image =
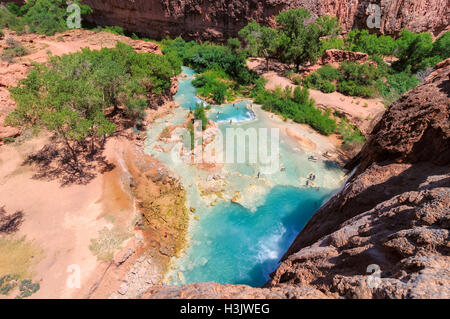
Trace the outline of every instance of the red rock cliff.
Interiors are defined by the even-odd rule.
[[[236,34],[243,27],[251,20],[256,20],[263,23],[272,23],[275,15],[286,9],[303,7],[310,10],[316,15],[328,14],[339,18],[345,30],[349,30],[355,27],[366,28],[367,7],[370,2],[378,3],[381,8],[381,33],[394,34],[405,28],[415,31],[430,31],[436,35],[448,28],[450,19],[450,0],[380,0],[376,1],[362,0],[236,0],[230,1],[218,0],[137,0],[131,1],[109,0],[85,0],[84,2],[92,7],[96,12],[87,19],[101,25],[119,25],[132,32],[144,34],[153,38],[159,38],[169,35],[174,36],[181,35],[187,38],[223,40]]]

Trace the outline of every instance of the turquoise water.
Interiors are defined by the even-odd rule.
[[[189,245],[181,257],[172,260],[172,267],[165,280],[168,284],[183,284],[197,282],[212,282],[261,286],[269,279],[269,274],[275,270],[281,257],[304,226],[314,213],[341,185],[344,179],[344,171],[336,164],[323,161],[312,162],[307,160],[311,153],[300,148],[296,141],[285,135],[280,135],[279,161],[282,168],[271,174],[257,176],[261,169],[258,164],[244,163],[227,163],[211,171],[202,170],[187,161],[175,161],[169,152],[160,152],[161,147],[165,149],[169,145],[159,140],[159,135],[166,125],[185,123],[189,108],[195,108],[196,103],[203,102],[195,96],[196,91],[191,82],[195,73],[191,69],[182,67],[186,77],[180,78],[178,94],[173,98],[182,106],[169,116],[157,120],[148,130],[146,151],[162,162],[177,175],[187,192],[188,202],[187,206],[196,208],[189,227]],[[218,123],[219,129],[224,133],[227,128],[238,126],[244,130],[251,128],[271,128],[271,122],[267,114],[257,107],[249,106],[250,101],[241,101],[234,105],[212,106],[207,116]],[[202,190],[211,180],[211,175],[220,175],[221,195],[203,195]],[[312,172],[317,175],[314,187],[306,187],[307,176]],[[240,197],[237,204],[231,201],[238,192]],[[245,147],[236,151],[241,152],[249,151]],[[181,134],[180,130],[173,135]]]
[[[232,123],[244,122],[247,121],[252,120],[256,117],[253,112],[247,108],[250,102],[248,101],[239,101],[239,102],[217,106],[212,105],[209,114],[209,119],[219,123],[232,121]],[[177,94],[174,96],[174,100],[179,103],[181,107],[187,110],[192,110],[196,108],[197,103],[207,107],[207,103],[196,96],[196,88],[192,85],[192,81],[195,75],[195,71],[187,67],[182,66],[182,69],[185,77],[179,81],[179,86]]]
[[[267,196],[264,203],[254,213],[238,204],[230,203],[223,203],[215,207],[199,221],[198,228],[204,231],[196,231],[191,252],[184,262],[185,266],[182,269],[186,283],[212,281],[224,284],[246,284],[252,286],[262,286],[269,278],[269,274],[274,271],[283,252],[287,250],[290,244],[301,230],[324,199],[328,197],[329,193],[312,190],[303,190],[298,188],[285,186],[278,186],[273,188]]]

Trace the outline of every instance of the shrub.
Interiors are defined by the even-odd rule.
[[[66,9],[67,8],[67,4],[65,0],[30,0],[23,7],[26,12],[23,17],[23,21],[28,25],[30,32],[48,35],[53,35],[58,32],[62,32],[68,29],[66,21],[68,16]],[[92,12],[91,7],[82,4],[78,1],[74,1],[81,7],[81,14],[86,14]]]
[[[329,81],[334,81],[338,79],[341,74],[339,70],[331,66],[326,65],[312,74],[305,78],[304,83],[305,87],[313,88],[317,89],[325,93],[331,93],[336,91],[336,86]]]
[[[332,37],[328,39],[322,39],[321,42],[322,50],[323,52],[330,49],[340,49],[340,50],[344,49],[344,39],[339,38],[335,37]]]
[[[206,115],[204,107],[198,104],[194,110],[194,116],[195,120],[198,120],[202,122],[202,129],[203,131],[206,130],[208,124],[208,120]]]
[[[209,71],[197,76],[193,82],[193,85],[199,88],[198,93],[200,96],[209,97],[213,99],[216,103],[220,104],[224,103],[227,98],[231,97],[232,93],[230,87],[223,81],[227,81],[227,75],[222,71]]]
[[[0,6],[0,29],[6,28],[10,29],[19,33],[19,34],[24,32],[24,26],[21,20],[7,9]]]
[[[7,38],[5,43],[9,46],[7,48],[3,49],[1,57],[1,59],[5,61],[12,62],[16,57],[20,57],[24,56],[28,54],[28,51],[23,47],[21,43],[12,38]]]
[[[395,40],[389,36],[379,36],[379,37],[375,34],[369,34],[368,30],[361,30],[355,29],[350,32],[345,40],[347,47],[350,51],[355,51],[368,53],[370,55],[390,55],[394,53],[396,49],[397,45]]]
[[[118,35],[125,35],[124,30],[122,27],[118,26],[107,26],[103,28],[102,27],[102,31]]]
[[[163,52],[167,54],[170,53],[177,55],[182,60],[184,64],[194,69],[196,72],[201,73],[212,70],[225,73],[231,80],[235,81],[240,85],[249,85],[254,84],[259,77],[255,72],[249,70],[246,65],[246,55],[238,52],[234,52],[230,47],[208,43],[200,44],[193,42],[185,42],[181,37],[173,40],[167,39],[162,41]]]
[[[319,76],[323,79],[327,81],[333,81],[338,79],[340,75],[340,71],[332,66],[328,65],[325,65],[317,71],[316,71]]]
[[[322,134],[329,135],[335,132],[337,126],[334,117],[333,119],[328,111],[324,113],[320,110],[316,108],[314,100],[309,98],[309,92],[307,88],[296,87],[292,95],[282,91],[280,88],[272,92],[266,90],[260,93],[255,100],[256,103],[261,104],[264,110],[279,114],[286,118],[292,118],[295,122],[308,124],[313,128]]]
[[[356,96],[368,98],[372,98],[376,96],[377,92],[375,88],[370,86],[359,85],[356,81],[351,80],[349,81],[344,81],[346,80],[338,82],[337,90],[341,93],[345,95],[352,96]]]
[[[344,117],[342,117],[340,122],[337,128],[338,133],[342,136],[344,142],[344,146],[350,146],[354,147],[356,146],[360,146],[365,143],[365,138],[362,134],[358,128],[349,123],[347,119]]]
[[[398,54],[399,60],[394,63],[393,66],[397,71],[403,71],[410,67],[412,72],[415,72],[421,68],[425,66],[423,62],[425,59],[430,58],[432,53],[433,47],[433,41],[432,37],[430,33],[421,33],[417,34],[406,30],[402,30],[401,36],[398,40]],[[431,62],[429,59],[427,63]]]

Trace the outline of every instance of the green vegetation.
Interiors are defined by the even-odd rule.
[[[244,28],[239,32],[239,37],[243,41],[245,50],[249,55],[254,56],[263,56],[266,60],[266,69],[269,70],[270,57],[273,57],[281,45],[282,43],[282,38],[280,35],[278,30],[263,26],[260,26],[256,21],[252,21]],[[242,45],[235,40],[233,42],[233,48],[237,49],[236,48]]]
[[[279,88],[272,92],[265,90],[260,92],[260,94],[256,97],[255,102],[262,105],[262,109],[282,115],[285,118],[289,118],[298,123],[303,123],[308,124],[322,134],[329,135],[335,132],[337,127],[336,121],[331,116],[329,111],[325,112],[325,113],[315,107],[315,103],[313,99],[309,98],[309,92],[307,88],[296,87],[293,93],[289,86],[283,91]]]
[[[322,49],[323,52],[330,49],[337,49],[341,50],[344,49],[345,43],[344,44],[344,39],[335,37],[329,37],[327,38],[321,39],[321,43]]]
[[[240,51],[236,51],[236,46],[233,46],[233,41],[227,46],[218,45],[209,43],[199,44],[195,42],[187,42],[180,38],[172,40],[168,39],[161,41],[162,48],[164,55],[176,57],[183,61],[183,64],[192,68],[199,73],[193,83],[199,90],[199,95],[213,99],[216,103],[221,104],[228,100],[232,100],[239,92],[244,92],[246,87],[253,86],[259,78],[257,74],[249,70],[246,65],[246,56]]]
[[[337,132],[342,136],[344,143],[344,147],[353,147],[364,144],[365,142],[365,138],[362,134],[358,128],[349,123],[347,119],[345,117],[341,117],[340,122],[337,128]]]
[[[52,35],[58,32],[62,32],[68,29],[66,21],[70,13],[67,13],[67,2],[64,0],[30,0],[20,7],[12,3],[8,3],[5,9],[0,9],[0,28],[6,28],[22,33],[26,30],[32,33],[36,33],[48,35]],[[90,7],[81,3],[81,1],[72,1],[80,6],[82,16],[83,15],[92,12]]]
[[[322,68],[308,76],[307,76],[303,82],[306,87],[310,88],[314,88],[319,90],[325,93],[330,93],[336,91],[336,86],[332,82],[337,80],[341,75],[340,70],[328,65],[322,66]]]
[[[397,99],[404,93],[413,88],[419,84],[418,78],[411,74],[410,69],[400,72],[396,72],[391,68],[386,65],[381,57],[376,56],[372,59],[378,64],[370,63],[361,64],[354,62],[343,62],[339,69],[327,65],[303,79],[303,83],[306,87],[316,89],[326,93],[337,91],[349,96],[355,96],[367,98],[382,97],[387,103],[391,103]],[[337,88],[333,82],[337,82]]]
[[[397,46],[395,41],[392,37],[388,36],[378,36],[375,34],[369,34],[369,30],[360,30],[356,29],[349,32],[345,40],[345,49],[350,51],[367,53],[370,55],[390,55],[394,54]]]
[[[188,130],[190,134],[190,144],[191,150],[194,150],[195,148],[195,129],[193,124],[191,123],[193,122],[189,122],[187,126]]]
[[[450,57],[450,30],[445,33],[433,43],[432,37],[430,33],[421,33],[417,34],[406,30],[402,30],[401,37],[397,40],[398,48],[397,56],[400,60],[393,64],[393,68],[398,71],[403,71],[411,68],[411,72],[416,72],[421,69],[432,66],[445,59]]]
[[[21,299],[29,297],[33,294],[37,292],[40,288],[40,284],[38,283],[34,283],[30,280],[22,280],[19,287],[20,295],[16,296],[16,299]]]
[[[123,28],[119,26],[107,26],[103,28],[101,28],[101,31],[107,32],[118,35],[122,35],[125,36],[125,32]]]
[[[320,39],[325,36],[338,34],[340,30],[339,24],[337,18],[331,18],[327,16],[323,16],[317,19],[312,23],[307,24],[306,21],[311,18],[311,14],[308,10],[302,9],[284,11],[275,18],[281,30],[281,38],[282,43],[280,49],[281,53],[280,60],[289,63],[293,63],[298,71],[300,65],[310,64],[314,64],[323,52]]]
[[[5,8],[0,7],[0,29],[8,28],[19,33],[19,34],[24,33],[25,30],[22,22],[17,16],[7,9]]]
[[[365,97],[366,98],[371,98],[376,97],[377,93],[376,89],[373,86],[375,82],[381,77],[379,70],[374,64],[369,63],[361,64],[354,62],[341,62],[341,69],[342,75],[338,83],[337,90],[345,95]]]
[[[181,72],[181,61],[171,56],[165,56],[146,53],[137,54],[132,47],[119,42],[114,49],[103,49],[99,51],[84,49],[80,52],[51,58],[48,65],[36,64],[30,71],[26,79],[22,80],[17,87],[11,89],[11,94],[17,104],[17,109],[6,118],[7,124],[44,128],[54,133],[63,142],[72,158],[72,167],[79,172],[79,163],[76,148],[80,145],[88,145],[92,154],[102,147],[106,137],[114,133],[116,125],[113,118],[119,113],[122,119],[130,120],[132,125],[142,118],[144,110],[159,96],[167,93],[171,84],[171,78]]]
[[[28,54],[28,51],[23,47],[21,43],[12,38],[7,38],[5,42],[9,46],[3,50],[1,54],[1,59],[5,61],[12,62],[14,61],[14,58],[24,56]]]
[[[315,63],[322,53],[323,49],[320,38],[326,36],[335,36],[341,32],[337,18],[331,18],[327,16],[323,16],[317,19],[312,23],[306,23],[307,20],[311,18],[311,13],[307,10],[303,9],[287,10],[279,14],[276,18],[279,28],[276,29],[262,26],[255,22],[251,22],[239,32],[239,36],[242,42],[242,46],[245,53],[250,56],[263,56],[266,60],[266,66],[269,70],[269,62],[271,58],[276,58],[284,62],[290,63],[294,63],[297,69],[302,65]]]
[[[195,120],[203,122],[202,123],[202,129],[203,131],[206,130],[208,123],[208,119],[206,115],[204,107],[200,106],[202,105],[197,105],[193,113],[194,117]]]
[[[233,93],[230,84],[233,85],[229,78],[227,74],[222,71],[217,71],[211,70],[199,75],[194,79],[193,84],[195,86],[198,88],[198,94],[203,97],[211,98],[219,104],[223,104],[227,100],[231,99]]]
[[[33,283],[31,280],[27,279],[20,281],[20,277],[16,275],[8,275],[10,274],[0,277],[0,295],[7,295],[18,286],[19,288],[20,294],[15,297],[15,299],[21,299],[29,297],[40,289],[40,283]]]

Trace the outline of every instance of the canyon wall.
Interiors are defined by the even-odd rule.
[[[355,168],[355,172],[343,189],[337,194],[314,215],[299,235],[283,258],[280,267],[271,275],[272,279],[262,289],[238,286],[201,283],[180,287],[153,287],[146,297],[155,298],[374,298],[450,298],[450,243],[449,239],[450,221],[450,58],[435,66],[435,70],[421,85],[407,93],[390,107],[374,130],[368,142],[357,157],[349,165],[349,169]]]
[[[132,1],[110,0],[85,0],[84,2],[94,8],[94,13],[86,20],[101,25],[118,25],[123,27],[127,30],[157,39],[167,36],[176,36],[181,35],[186,38],[194,39],[224,40],[230,37],[236,36],[238,31],[250,21],[255,20],[267,24],[273,24],[275,15],[284,10],[291,8],[307,8],[316,16],[326,14],[339,17],[345,31],[350,30],[355,27],[366,28],[367,8],[369,3],[377,3],[381,8],[381,33],[392,34],[397,34],[401,29],[406,28],[416,32],[429,31],[437,35],[450,26],[450,0],[379,0],[375,1],[363,0],[236,0],[230,1],[218,0],[136,0]]]

